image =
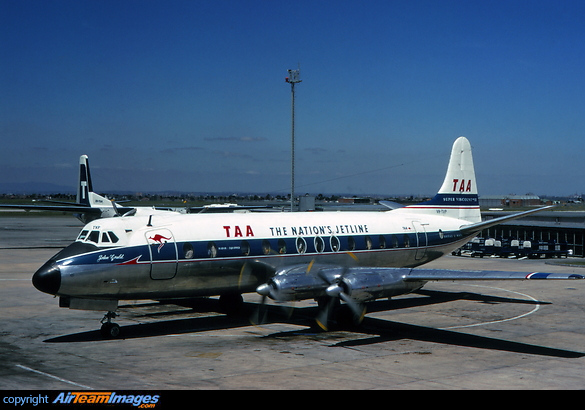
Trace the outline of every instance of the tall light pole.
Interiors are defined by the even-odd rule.
[[[300,68],[296,70],[287,70],[289,75],[285,80],[286,82],[291,84],[291,212],[295,211],[294,210],[295,170],[295,84],[303,81],[300,78]]]

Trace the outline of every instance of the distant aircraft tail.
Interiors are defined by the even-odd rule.
[[[77,191],[77,203],[85,205],[90,207],[89,192],[93,192],[91,177],[90,173],[88,155],[81,155],[79,161],[79,177]]]
[[[414,205],[405,207],[409,212],[447,216],[467,221],[473,223],[481,222],[481,216],[479,204],[477,187],[470,142],[464,137],[459,137],[453,145],[449,163],[444,181],[438,193],[429,201]]]
[[[87,155],[81,155],[79,161],[79,177],[77,191],[77,204],[84,205],[90,207],[113,207],[112,202],[106,198],[93,192],[93,188],[88,157]]]

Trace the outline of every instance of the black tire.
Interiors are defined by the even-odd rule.
[[[104,323],[101,328],[100,331],[101,335],[105,338],[110,339],[114,339],[119,337],[120,333],[120,327],[118,324],[114,323]]]

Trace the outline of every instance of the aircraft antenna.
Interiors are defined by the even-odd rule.
[[[289,76],[284,79],[287,83],[291,84],[291,212],[295,211],[294,210],[295,186],[295,84],[302,82],[300,78],[300,65],[299,68],[295,70],[287,70],[289,75]]]

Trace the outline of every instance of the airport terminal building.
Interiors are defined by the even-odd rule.
[[[541,247],[545,244],[559,244],[568,249],[570,255],[574,257],[585,257],[585,211],[544,211],[526,217],[501,224],[483,231],[481,235],[484,238],[493,238],[501,240],[512,240],[540,242]],[[512,210],[508,211],[491,210],[482,212],[482,220],[488,220],[503,216],[517,211]]]

